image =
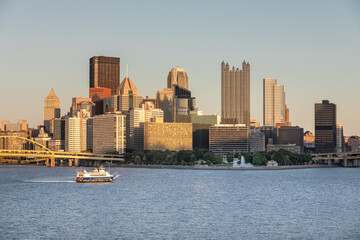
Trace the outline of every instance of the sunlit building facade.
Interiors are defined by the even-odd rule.
[[[267,79],[263,79],[263,120],[264,126],[271,126],[275,127],[278,123],[285,126],[286,115],[285,108],[285,100],[284,85],[277,85],[277,80],[275,79],[265,78]]]
[[[221,62],[221,114],[222,120],[220,121],[224,124],[245,124],[246,126],[250,126],[250,64],[244,61],[242,65],[242,71],[239,68],[235,69],[234,65],[230,71],[229,63]]]

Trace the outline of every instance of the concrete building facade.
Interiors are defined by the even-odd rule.
[[[149,123],[144,123],[144,150],[170,150],[174,151],[185,150],[192,150],[192,123],[159,123],[151,122]]]
[[[115,151],[121,154],[125,153],[126,149],[126,116],[123,114],[114,114],[109,114],[97,115],[93,117],[93,153],[110,153]]]
[[[244,124],[220,124],[209,127],[209,150],[217,154],[225,155],[228,153],[239,152],[237,153],[244,152],[249,152],[250,142],[250,134],[249,127]]]
[[[282,126],[284,127],[280,127],[278,130],[279,135],[277,139],[277,144],[283,145],[286,144],[295,144],[300,147],[300,153],[303,153],[304,146],[304,142],[303,139],[304,133],[303,128],[302,128],[295,126],[290,127],[286,126]]]
[[[263,131],[258,127],[250,127],[250,153],[252,153],[260,151],[264,151],[266,150],[265,139],[265,135]]]

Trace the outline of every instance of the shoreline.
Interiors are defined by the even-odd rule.
[[[333,165],[293,165],[289,166],[267,167],[263,166],[261,167],[257,167],[243,168],[239,167],[235,168],[234,167],[200,166],[189,166],[167,165],[135,165],[123,164],[121,165],[111,165],[112,168],[136,168],[159,169],[166,169],[189,170],[216,170],[239,171],[248,171],[271,170],[285,170],[300,169],[323,168],[342,168],[341,166]],[[28,164],[24,165],[18,164],[0,164],[0,166],[16,166],[39,167],[47,167],[43,165],[36,165]],[[59,167],[62,168],[76,168],[87,167],[85,166],[81,166],[77,167],[73,166],[72,167],[66,166],[56,166],[55,168]]]
[[[116,166],[111,166],[114,168],[136,168],[169,169],[190,170],[221,170],[240,171],[244,171],[248,170],[252,171],[261,170],[279,170],[300,169],[321,168],[333,168],[340,167],[342,166],[316,165],[294,165],[290,166],[268,167],[264,167],[266,166],[261,167],[239,168],[241,167],[235,168],[231,167],[201,166],[182,166],[162,165],[120,165]]]

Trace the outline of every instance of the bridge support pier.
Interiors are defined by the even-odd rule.
[[[79,159],[77,158],[74,159],[75,163],[75,167],[78,167],[79,165]]]
[[[72,167],[73,165],[73,160],[71,159],[69,159],[69,167]]]
[[[50,159],[48,158],[46,158],[46,167],[50,167]]]
[[[50,158],[50,163],[51,167],[55,167],[55,158],[53,157]]]
[[[348,167],[348,163],[347,156],[345,156],[343,162],[343,167]]]

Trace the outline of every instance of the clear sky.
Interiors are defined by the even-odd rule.
[[[338,105],[337,121],[343,124],[346,135],[360,135],[360,0],[276,1],[35,1],[0,0],[0,119],[15,122],[19,119],[27,119],[31,127],[42,124],[44,101],[52,86],[61,102],[62,115],[69,111],[72,96],[87,97],[89,84],[89,58],[93,56],[113,56],[121,58],[121,81],[125,76],[125,65],[129,64],[129,76],[143,96],[155,97],[155,91],[167,87],[167,75],[172,67],[181,66],[189,75],[189,88],[197,99],[197,105],[205,114],[220,113],[220,64],[222,60],[240,68],[243,60],[249,61],[251,68],[251,118],[262,122],[262,78],[276,78],[285,88],[287,105],[290,109],[290,122],[307,130],[314,130],[314,103],[326,99]]]

